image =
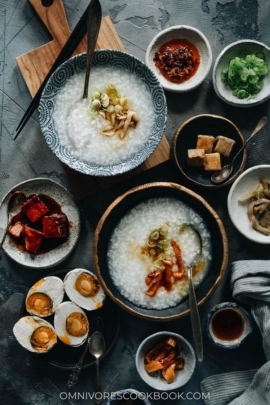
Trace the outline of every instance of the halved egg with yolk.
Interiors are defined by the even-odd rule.
[[[57,337],[56,332],[51,324],[43,319],[36,316],[26,316],[21,318],[20,318],[18,322],[14,325],[13,332],[17,340],[23,347],[32,352],[39,353],[45,353],[49,351],[57,342]]]
[[[102,307],[105,297],[105,293],[103,289],[100,285],[98,280],[94,273],[90,272],[89,270],[77,268],[67,273],[64,280],[64,287],[67,294],[70,300],[74,302],[81,307],[88,310],[94,310]]]
[[[85,341],[88,335],[89,331],[89,324],[87,316],[83,310],[79,306],[72,302],[66,301],[59,305],[55,312],[54,321],[54,326],[57,334],[60,340],[65,344],[72,346],[78,346],[82,345]]]
[[[30,289],[27,295],[25,303],[27,311],[32,315],[36,315],[40,317],[45,317],[51,315],[56,309],[63,300],[64,294],[64,286],[63,281],[59,278],[54,276],[50,276],[42,279],[35,283]]]

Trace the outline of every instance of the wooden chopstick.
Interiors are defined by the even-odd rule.
[[[42,92],[48,80],[54,71],[64,62],[70,57],[77,47],[83,38],[86,33],[87,29],[87,19],[90,9],[94,7],[95,3],[99,3],[99,0],[91,0],[87,8],[79,21],[70,36],[54,63],[39,89],[30,104],[21,120],[16,129],[16,133],[14,139],[15,140],[18,136],[23,128],[28,121],[35,110],[38,106]]]

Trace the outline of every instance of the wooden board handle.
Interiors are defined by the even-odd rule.
[[[65,44],[70,34],[69,26],[68,23],[64,7],[62,0],[55,0],[51,6],[47,7],[43,6],[40,0],[29,0],[29,1],[43,22],[53,38],[53,39],[57,41],[62,48]]]

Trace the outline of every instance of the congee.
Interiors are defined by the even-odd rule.
[[[189,206],[181,201],[173,198],[162,198],[149,199],[132,208],[117,224],[111,236],[108,252],[108,265],[111,278],[120,293],[131,302],[141,307],[151,309],[163,309],[177,305],[188,293],[188,284],[186,268],[200,251],[200,239],[194,228],[199,232],[202,242],[202,255],[193,268],[193,280],[195,287],[203,280],[211,264],[212,250],[210,234],[202,217]]]
[[[56,97],[53,118],[54,123],[61,145],[67,148],[76,158],[95,164],[111,165],[125,161],[141,150],[152,131],[154,123],[154,108],[150,92],[142,80],[124,69],[112,67],[93,67],[91,71],[89,89],[89,99],[82,99],[82,95],[85,77],[84,73],[74,75],[66,84]]]

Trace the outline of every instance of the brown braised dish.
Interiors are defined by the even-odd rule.
[[[182,349],[177,344],[177,340],[173,337],[169,337],[162,340],[157,343],[146,353],[145,358],[145,369],[148,373],[152,373],[157,371],[161,371],[162,376],[169,384],[173,382],[176,378],[175,371],[184,369],[185,364],[185,360],[180,355]]]
[[[199,66],[200,62],[200,56],[198,51],[194,44],[185,39],[175,39],[163,44],[155,54],[154,61],[161,73],[168,81],[176,83],[181,83],[191,78],[196,72]]]
[[[248,201],[248,205],[247,214],[251,222],[252,228],[265,235],[270,235],[270,180],[265,179],[261,179],[259,184],[258,184],[248,193],[239,198],[239,202],[244,202]]]
[[[62,211],[60,204],[55,201],[52,197],[43,194],[29,196],[25,203],[22,204],[20,213],[14,217],[8,229],[8,233],[19,248],[35,254],[40,253],[45,253],[55,248],[63,243],[68,239],[69,233],[69,224],[67,216]]]

